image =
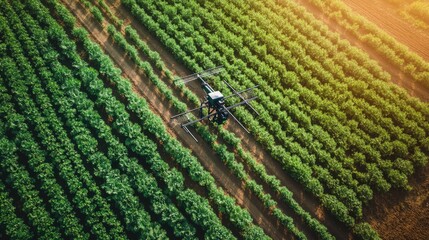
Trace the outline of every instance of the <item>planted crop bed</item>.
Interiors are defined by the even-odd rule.
[[[0,117],[0,204],[0,237],[18,238],[143,239],[343,239],[348,238],[367,239],[380,237],[367,221],[366,210],[379,197],[393,191],[407,193],[414,183],[413,176],[425,169],[429,151],[429,106],[391,83],[391,75],[365,53],[334,32],[294,1],[262,1],[82,0],[0,1],[0,68]],[[253,105],[261,116],[256,116],[245,107],[234,109],[234,113],[251,131],[250,136],[232,121],[225,125],[197,124],[194,129],[201,143],[197,144],[170,117],[187,109],[197,107],[202,96],[198,83],[185,86],[173,81],[177,76],[197,72],[220,65],[226,70],[209,81],[226,96],[232,92],[221,81],[225,80],[238,90],[259,85]],[[385,41],[387,46],[380,51],[396,64],[407,63],[401,70],[423,85],[427,84],[429,64],[371,25],[369,36],[363,38],[368,42]],[[348,15],[342,25],[365,22]],[[341,6],[332,4],[333,11],[344,11]],[[317,6],[323,5],[320,1],[310,1]]]

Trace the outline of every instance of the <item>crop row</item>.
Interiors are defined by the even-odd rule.
[[[420,136],[424,136],[424,132],[422,133],[416,132],[412,135]],[[368,115],[379,116],[381,115],[376,113],[378,112],[371,111],[372,114],[368,114]],[[365,124],[361,124],[366,127],[363,129],[368,129],[368,125],[368,121],[365,121]],[[371,129],[379,130],[383,130],[379,128],[381,127],[376,126]],[[367,138],[366,141],[373,141],[373,139],[369,138]],[[408,139],[405,139],[404,142],[407,143],[414,142],[412,141],[405,141]],[[359,116],[358,112],[353,114],[354,116],[358,115]],[[415,123],[411,124],[408,124],[409,127],[410,126],[415,125]],[[386,136],[386,132],[384,131],[383,135],[380,136]],[[312,70],[314,72],[316,68],[313,67]],[[324,126],[324,127],[329,129],[329,126]],[[373,121],[376,122],[380,119],[377,119]],[[420,123],[424,123],[424,121],[419,121]],[[317,87],[315,84],[314,88],[317,89]],[[336,115],[338,116],[342,116],[337,113]],[[243,14],[239,14],[239,16],[243,16]],[[385,107],[386,109],[390,109],[389,107]],[[354,98],[355,103],[356,102],[356,98]],[[350,105],[345,105],[348,106],[349,106],[349,110],[350,109]],[[228,24],[228,26],[231,26],[231,24]],[[424,137],[420,137],[421,140]],[[258,22],[263,22],[261,21],[255,21]],[[404,123],[404,125],[407,125],[407,124]],[[232,12],[236,12],[238,11],[234,11]],[[385,145],[383,146],[387,146],[389,145]],[[231,7],[228,8],[231,9]],[[302,64],[305,65],[305,63]],[[338,96],[338,95],[339,94],[335,95]],[[363,109],[365,108],[363,107],[362,107]],[[357,111],[355,110],[354,110],[355,112]],[[394,142],[392,143],[397,143],[395,142]],[[385,139],[384,142],[386,141]],[[302,47],[304,47],[303,45]],[[352,105],[351,107],[353,107]],[[398,112],[397,110],[396,112]],[[413,127],[415,128],[417,127]],[[419,130],[418,128],[417,130]],[[343,156],[342,158],[344,158]],[[307,60],[308,62],[308,59]],[[372,128],[369,128],[370,129]]]
[[[428,27],[429,19],[429,3],[421,1],[413,1],[412,3],[405,7],[404,11],[401,13],[404,15],[410,15],[412,16],[412,20],[418,25],[420,25],[423,29],[427,29],[429,26]]]
[[[318,0],[311,0],[311,2],[329,17],[335,20],[338,24],[342,26],[359,39],[370,45],[377,51],[388,59],[396,66],[406,73],[412,76],[417,81],[421,82],[425,87],[429,87],[429,64],[416,54],[410,51],[407,47],[403,45],[383,31],[374,24],[355,13],[342,2],[334,0],[326,2]]]
[[[127,188],[127,181],[118,175],[115,171],[109,170],[108,163],[107,159],[101,154],[97,152],[94,148],[98,144],[94,144],[95,139],[88,136],[88,131],[81,127],[77,122],[70,122],[74,119],[69,117],[69,124],[73,127],[72,133],[75,133],[76,141],[79,141],[82,145],[81,151],[90,159],[97,163],[101,164],[96,167],[96,174],[99,176],[107,176],[107,180],[109,185],[114,188],[107,191],[109,195],[110,194],[122,196],[126,197],[131,200],[134,199],[130,196],[128,196],[131,192],[131,190]],[[59,69],[56,74],[63,74],[57,76],[63,79],[67,79],[68,75],[66,69]],[[186,234],[186,227],[187,225],[179,221],[174,224],[180,223],[178,225],[173,227],[177,228],[179,232],[183,230]],[[152,237],[157,238],[162,237],[161,232],[153,231],[149,231],[145,230],[146,234],[151,234]],[[93,70],[92,72],[87,70],[85,73],[87,74],[85,79],[90,79],[95,76]],[[146,219],[135,219],[140,222],[140,225],[149,221]],[[72,79],[67,84],[72,86],[76,84],[76,81]],[[174,213],[174,208],[171,208],[172,217],[177,217],[177,213]],[[133,202],[129,202],[128,205],[134,205],[138,202],[136,198]],[[144,186],[139,186],[138,185],[140,192],[144,192]],[[139,176],[140,184],[144,178],[145,180],[144,176]],[[86,102],[83,106],[87,106],[91,102]],[[61,38],[56,38],[57,42],[61,40]],[[163,217],[168,219],[171,216],[167,215],[167,217]],[[104,85],[96,84],[99,87]],[[158,209],[158,213],[163,209]],[[129,194],[126,193],[127,189],[129,191]],[[55,35],[55,32],[49,33]],[[64,104],[65,101],[59,101]],[[139,226],[137,225],[134,227],[139,228]],[[158,205],[162,203],[161,200]],[[49,54],[52,56],[52,52]],[[150,183],[148,178],[148,184]],[[59,31],[58,27],[56,30]],[[45,14],[49,12],[45,12]],[[70,114],[70,110],[68,113]],[[122,178],[122,180],[118,179]],[[154,201],[157,199],[153,199]],[[148,237],[149,235],[145,236]]]
[[[250,189],[265,203],[266,207],[272,208],[276,204],[269,195],[263,193],[261,186],[252,180],[248,179],[247,173],[244,170],[243,166],[235,161],[234,156],[227,152],[225,147],[221,144],[215,143],[215,137],[210,135],[210,134],[205,128],[199,127],[200,132],[206,140],[208,139],[215,152],[217,152],[225,163],[236,175],[240,179],[245,181]],[[290,192],[284,187],[280,188],[278,185],[275,190],[283,193],[283,196],[294,211],[305,218],[307,223],[324,239],[333,238],[326,231],[325,227],[316,221],[295,202],[292,197]],[[116,31],[112,25],[107,28],[112,37],[124,50],[138,66],[145,66],[145,72],[160,90],[162,92],[167,91],[157,84],[158,78],[154,82],[153,78],[155,78],[151,69],[146,69],[149,67],[138,58],[136,50],[130,45],[126,41],[119,32]],[[125,29],[128,36],[137,44],[144,54],[151,55],[150,58],[158,69],[165,71],[164,65],[160,60],[158,54],[154,54],[143,41],[140,40],[135,30],[131,26],[127,26]],[[288,228],[293,232],[295,232],[294,228],[291,228],[291,222],[278,209],[274,208],[273,214],[281,221],[285,223]],[[252,164],[256,164],[256,161],[252,159],[251,155],[247,153],[247,158]],[[246,154],[242,148],[234,144],[234,145],[242,154]],[[172,92],[171,94],[169,90],[166,96],[171,101]],[[193,94],[189,98],[194,99],[197,97]],[[172,104],[175,105],[174,102],[179,100],[174,98]],[[182,109],[176,107],[176,110],[183,111]],[[257,173],[261,176],[261,170]],[[269,177],[265,172],[264,176]],[[277,180],[277,185],[281,184]],[[235,143],[238,139],[233,140]],[[259,166],[263,168],[263,164]]]
[[[149,200],[153,211],[157,214],[161,215],[161,223],[165,223],[173,229],[177,237],[189,237],[193,236],[195,231],[186,221],[173,205],[169,204],[167,199],[161,194],[154,181],[144,170],[137,168],[135,160],[126,158],[122,160],[127,165],[133,166],[133,168],[125,168],[122,164],[122,170],[129,174],[131,170],[141,173],[138,175],[130,175],[130,185],[143,197]],[[71,111],[67,111],[67,124],[72,127],[72,132],[76,134],[76,141],[84,142],[82,152],[86,153],[86,157],[91,158],[91,155],[97,153],[98,157],[102,159],[106,162],[106,157],[97,152],[96,145],[97,140],[91,136],[88,130],[84,128],[83,124],[85,121],[79,122],[75,120]],[[98,132],[103,131],[101,135],[108,138],[103,140],[106,142],[109,160],[112,164],[116,161],[122,161],[117,159],[115,161],[115,156],[120,156],[122,152],[127,151],[111,134],[109,135],[109,129],[103,128],[103,121],[100,119],[98,123]],[[63,75],[72,74],[67,69],[56,63],[54,70],[58,80]],[[51,89],[51,95],[56,99],[63,99],[65,98],[57,86],[53,89],[54,83],[52,83],[46,85]],[[79,110],[93,104],[88,101],[80,101],[78,106]],[[96,118],[87,111],[85,116],[91,117],[93,124]],[[63,85],[71,86],[75,79],[71,79]],[[65,101],[57,101],[63,105],[71,102],[63,100]],[[86,74],[93,76],[91,72],[87,70]],[[98,139],[104,139],[99,136],[94,136]],[[38,35],[42,39],[47,36]],[[52,54],[49,50],[46,54]],[[66,105],[65,109],[71,108]],[[141,184],[146,182],[146,185]]]
[[[392,167],[389,167],[389,162],[383,161],[375,161],[385,172],[385,174],[389,177],[390,181],[391,181],[397,185],[404,186],[406,185],[406,176],[404,179],[404,173],[399,172],[396,170],[389,169]],[[397,145],[401,143],[397,141],[394,141],[391,146],[384,144],[383,147],[390,147],[391,152],[393,148],[398,150],[392,154],[398,153],[403,155],[408,153],[407,152],[406,149],[404,152],[404,147],[400,147],[404,145]],[[332,118],[330,119],[331,121],[325,122],[329,119],[323,119],[323,120],[325,124],[324,128],[331,129],[335,133],[333,134],[338,133],[338,129],[332,129],[331,126],[333,126],[332,122]],[[378,152],[370,151],[368,153],[368,148],[364,148],[360,148],[365,151],[370,157],[378,159],[380,158],[379,154],[376,153]],[[375,116],[380,116],[380,114],[376,114],[378,110],[373,107],[373,108],[366,107],[366,108],[362,107],[362,109],[372,109],[373,111],[368,115]],[[402,136],[407,137],[402,141],[408,143],[416,142],[414,141],[410,141],[409,142],[410,138],[409,136],[405,134],[401,134],[400,136]],[[413,154],[415,155],[417,159],[423,159],[424,162],[424,158],[420,157],[422,156],[417,147],[417,153]],[[374,140],[367,137],[367,141],[376,142],[374,143],[384,142],[382,141],[374,141]],[[412,135],[420,136],[424,136],[424,132],[423,134],[416,132]],[[416,124],[414,123],[412,124],[404,124],[405,126],[409,126],[411,130],[412,129],[416,129],[410,127]],[[361,126],[368,126],[368,121],[365,121],[365,124],[361,124]],[[220,29],[218,25],[216,25],[216,30]],[[390,186],[384,184],[379,186]],[[380,129],[377,125],[375,129]],[[373,165],[370,169],[372,170],[374,168]],[[231,23],[226,25],[231,26]],[[250,34],[243,34],[247,36]],[[337,116],[339,114],[338,110],[337,112]],[[354,125],[355,130],[356,129],[356,125]],[[208,38],[210,39],[214,39],[213,36],[212,38]],[[319,101],[312,101],[315,102],[321,102]],[[351,121],[346,121],[346,123],[350,122]],[[391,109],[387,107],[386,107],[386,109]],[[421,139],[424,137],[418,137]],[[402,159],[401,162],[405,162]],[[387,187],[383,187],[384,190]],[[203,14],[198,14],[201,15],[205,15]],[[333,105],[331,104],[331,106],[335,106]],[[376,111],[375,113],[374,115],[374,111]],[[399,128],[395,128],[396,130]],[[364,174],[360,174],[361,176]],[[211,9],[214,11],[216,10]],[[384,124],[387,125],[387,123]],[[417,130],[419,130],[418,127]],[[361,161],[360,158],[359,161]]]
[[[128,114],[116,112],[119,110],[124,107],[119,107],[112,106],[108,107],[104,107],[107,113],[115,117],[113,121],[112,126],[114,128],[125,124],[125,128],[118,128],[119,132],[125,136],[123,137],[129,138],[129,140],[125,142],[127,143],[134,144],[146,144],[138,147],[137,150],[134,149],[133,151],[140,151],[140,153],[145,155],[149,154],[148,151],[141,152],[141,147],[147,146],[148,149],[153,149],[153,147],[149,143],[145,143],[142,139],[133,139],[135,132],[134,134],[134,130],[137,130],[138,128],[135,124],[129,123],[127,123],[126,116]],[[88,40],[86,34],[80,30],[75,30],[74,33],[79,39],[80,37],[83,42],[84,47],[88,47],[88,48],[92,49],[92,51],[88,50],[88,54],[93,61],[101,61],[97,64],[102,64],[98,66],[101,68],[99,69],[103,69],[107,71],[100,71],[101,73],[106,74],[113,74],[114,78],[118,79],[118,73],[115,71],[109,71],[109,69],[105,69],[106,65],[102,65],[106,63],[102,61],[106,61],[106,57],[103,55],[99,49],[94,51],[94,49],[95,45]],[[115,100],[107,96],[108,92],[100,90],[100,94],[99,97],[104,100],[99,101],[95,101],[95,103],[100,104],[101,104],[106,101],[112,103],[112,105]],[[153,154],[146,157],[154,158],[156,158],[151,160],[155,162],[153,166],[155,167],[160,166],[155,164],[155,163],[159,164],[163,164],[162,163],[159,158],[158,160],[159,156],[158,157],[152,153],[150,154]],[[157,170],[160,170],[158,171],[152,171],[157,173],[160,174],[163,178],[167,178],[168,175],[163,168]],[[123,83],[121,84],[117,84],[119,85],[127,90],[131,92],[131,90],[129,86],[125,85]],[[180,182],[184,182],[179,180],[181,179],[175,179],[173,178],[174,181],[171,182],[171,186],[174,187],[173,183],[175,180],[177,186]],[[127,128],[132,129],[133,133],[129,132],[128,133],[124,131],[120,131]],[[96,92],[91,92],[92,94],[96,94],[97,92],[95,88],[94,90],[92,90]],[[178,173],[174,174],[170,174],[170,176],[177,176]],[[107,63],[109,67],[112,67],[111,63]],[[96,84],[88,86],[94,88]],[[181,193],[177,193],[178,191],[176,190],[176,194],[183,194]],[[111,76],[106,77],[109,78],[113,76]],[[164,165],[164,167],[169,167],[165,165]],[[93,95],[94,97],[97,95]],[[100,87],[100,85],[97,86]],[[124,81],[126,80],[121,80]],[[120,103],[115,103],[118,104]],[[131,134],[133,135],[128,135]],[[180,186],[179,189],[180,191]]]
[[[316,196],[320,194],[320,190],[323,189],[321,186],[317,186],[317,181],[309,180],[313,178],[309,175],[311,175],[311,171],[309,171],[296,161],[300,159],[294,158],[295,163],[288,161],[284,161],[287,159],[291,159],[290,155],[281,148],[277,147],[273,148],[274,144],[273,140],[266,139],[265,136],[270,138],[270,136],[261,132],[262,128],[256,129],[254,127],[256,135],[258,135],[260,140],[261,140],[261,137],[265,137],[262,140],[271,142],[271,147],[267,147],[271,152],[275,151],[276,158],[283,162],[283,164],[291,169],[296,168],[292,171],[296,174],[293,176],[303,181],[308,183],[303,186],[311,187],[314,194],[314,191],[319,192]],[[145,23],[149,24],[148,28],[154,31],[156,30],[157,35],[160,37],[161,41],[166,41],[170,38],[160,29],[154,29],[160,26],[148,19],[147,15],[143,13],[141,9],[139,10],[138,6],[134,6],[131,8],[133,13]],[[171,47],[173,54],[184,54],[180,48],[174,46],[171,38],[167,44],[166,43],[167,47]],[[190,64],[189,67],[198,71],[196,64],[188,61],[184,64]],[[341,213],[338,211],[347,212],[345,208],[340,211],[337,207],[337,214]],[[211,60],[207,58],[209,57],[204,57],[204,61],[208,62]],[[249,124],[251,127],[258,124],[253,121],[253,124]],[[229,64],[225,63],[224,66],[228,68]],[[311,181],[313,185],[309,185],[309,181]],[[236,114],[240,115],[239,109]],[[279,157],[278,153],[279,154],[284,155],[281,157]],[[331,209],[332,208],[337,206],[331,205]],[[249,120],[252,121],[248,116],[247,121]],[[140,10],[140,14],[136,13]],[[188,60],[185,57],[184,60]],[[209,65],[205,67],[210,67]],[[264,145],[266,145],[266,141]],[[300,170],[297,169],[300,168]],[[202,67],[197,67],[200,68]]]
[[[30,230],[29,226],[24,222],[22,218],[18,217],[15,212],[15,208],[3,182],[0,182],[0,225],[4,231],[6,235],[14,239],[32,239],[33,235]],[[12,145],[5,139],[0,139],[0,149],[4,152],[11,154],[15,153]]]

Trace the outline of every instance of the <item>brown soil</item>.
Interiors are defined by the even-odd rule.
[[[311,195],[303,191],[302,186],[284,173],[280,164],[270,156],[262,146],[258,143],[251,136],[241,129],[237,123],[231,121],[225,126],[228,130],[235,133],[242,141],[243,148],[251,153],[258,162],[264,164],[268,174],[276,176],[281,181],[283,186],[286,186],[289,190],[293,192],[295,200],[307,211],[327,227],[330,233],[340,239],[345,239],[350,237],[347,229],[343,224],[339,222],[332,216],[321,206],[319,201]],[[176,60],[155,37],[130,14],[127,9],[120,5],[117,0],[107,0],[107,3],[111,6],[111,10],[115,15],[121,19],[127,19],[127,23],[133,26],[137,31],[141,37],[149,46],[153,50],[157,51],[161,56],[168,69],[179,76],[184,76],[190,74],[189,70]],[[294,218],[294,221],[298,228],[308,236],[311,236],[301,218]],[[187,85],[192,91],[196,92],[199,96],[203,96],[203,91],[198,83],[192,83]],[[281,210],[285,209],[280,202],[279,198],[270,192],[268,188],[263,189],[272,195],[273,199],[277,201]],[[195,144],[191,140],[190,145]],[[293,217],[292,212],[290,216]],[[261,184],[258,180],[257,182]]]
[[[389,4],[384,0],[364,0],[358,1],[348,0],[344,0],[345,3],[355,11],[362,15],[392,36],[397,40],[422,57],[424,60],[429,61],[429,32],[419,29],[403,19],[395,8]],[[405,89],[413,96],[417,97],[426,102],[429,102],[429,89],[408,77],[396,67],[386,63],[385,59],[376,58],[383,68],[392,75],[392,81]]]
[[[417,170],[415,174],[410,178],[410,184],[414,189],[408,192],[403,190],[393,190],[388,193],[375,195],[373,199],[364,210],[365,219],[371,224],[383,239],[429,239],[429,165],[424,168]],[[400,18],[392,7],[381,0],[363,0],[359,1],[347,0],[343,0],[354,10],[366,17],[385,30],[390,34],[426,59],[429,59],[429,33],[417,29]],[[353,45],[364,50],[372,59],[377,60],[381,67],[390,74],[392,75],[392,81],[407,90],[411,96],[417,97],[423,101],[429,102],[429,91],[417,83],[398,69],[371,47],[363,43],[355,37],[348,34],[346,30],[323,14],[318,8],[314,6],[306,0],[298,0],[302,5],[317,18],[327,24],[331,30],[340,34],[342,38],[346,39]]]
[[[355,11],[377,25],[411,50],[415,52],[429,62],[429,32],[417,28],[402,18],[394,7],[384,0],[361,0],[357,1],[353,0],[342,0],[345,3]]]
[[[206,169],[210,171],[217,182],[229,194],[235,197],[239,205],[247,209],[257,224],[262,227],[267,234],[275,239],[290,239],[291,237],[280,223],[269,214],[268,210],[264,208],[262,202],[253,194],[244,188],[243,184],[238,180],[213,152],[209,146],[197,136],[201,142],[197,145],[193,139],[181,129],[177,122],[170,121],[170,117],[176,113],[171,111],[170,106],[154,86],[150,82],[124,54],[108,37],[107,33],[103,31],[100,26],[82,6],[71,0],[63,0],[68,8],[76,15],[78,22],[90,32],[93,39],[100,44],[106,53],[110,55],[123,72],[126,77],[132,81],[135,91],[146,99],[151,106],[152,111],[161,116],[171,135],[175,136],[187,147],[192,150]],[[294,193],[295,200],[314,217],[320,220],[337,239],[346,239],[350,237],[347,229],[321,207],[317,199],[302,190],[301,186],[282,171],[280,164],[276,161],[252,138],[235,123],[230,122],[226,127],[243,140],[243,147],[252,153],[257,160],[265,165],[268,173],[274,175],[289,189]],[[151,35],[145,28],[138,23],[124,7],[120,5],[119,1],[109,0],[105,2],[111,7],[111,11],[120,19],[124,19],[126,24],[132,25],[138,32],[141,37],[151,48],[159,53],[168,68],[177,75],[183,76],[191,73],[171,55],[156,38]],[[310,239],[315,238],[302,219],[294,217],[294,221],[299,229],[305,233]],[[189,86],[191,90],[201,93],[200,85],[196,83]],[[284,204],[279,204],[279,208],[287,214],[293,216]],[[271,194],[276,201],[278,197],[265,187],[266,192]],[[256,182],[261,182],[255,177]]]
[[[427,174],[429,170],[429,165],[424,168],[419,170],[410,181],[410,185],[414,188],[409,192],[402,190],[395,190],[388,193],[376,196],[364,213],[366,219],[377,231],[383,239],[414,239],[416,240],[429,239],[429,174]]]
[[[327,16],[319,9],[313,5],[307,0],[297,0],[303,6],[310,12],[318,19],[325,23],[332,31],[337,33],[344,39],[348,40],[352,45],[365,51],[370,57],[378,62],[383,69],[391,75],[391,81],[404,89],[408,92],[410,96],[416,97],[425,102],[429,102],[429,90],[421,84],[413,79],[408,75],[403,72],[381,54],[377,50],[361,41],[353,35],[349,34],[348,31]],[[427,42],[427,46],[429,46],[429,39]]]
[[[288,239],[293,238],[279,222],[263,207],[263,203],[253,194],[245,189],[243,185],[220,160],[206,143],[201,138],[198,144],[174,122],[170,121],[172,114],[170,106],[163,97],[148,79],[140,72],[132,61],[128,59],[118,46],[113,43],[106,32],[102,31],[101,27],[83,7],[81,4],[71,0],[64,0],[65,5],[72,11],[77,18],[78,22],[87,29],[94,41],[98,42],[105,52],[110,55],[117,65],[123,72],[124,76],[131,80],[134,86],[135,91],[147,100],[151,107],[152,111],[162,117],[170,134],[177,138],[197,156],[203,166],[210,171],[217,182],[228,194],[234,197],[239,205],[247,209],[252,216],[256,224],[263,228],[266,233],[274,239]]]

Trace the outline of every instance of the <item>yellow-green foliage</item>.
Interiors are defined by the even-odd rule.
[[[401,17],[415,26],[415,27],[423,29],[429,29],[429,2],[425,0],[384,0],[385,2],[390,3],[401,16]]]
[[[425,30],[429,28],[429,3],[424,1],[418,0],[416,1],[412,1],[398,8],[398,10],[401,16],[406,20],[418,28],[425,29]],[[396,1],[394,0],[386,0],[389,1]]]
[[[407,6],[405,10],[406,11],[411,15],[416,18],[422,21],[426,24],[429,24],[429,2],[421,1],[416,1]]]

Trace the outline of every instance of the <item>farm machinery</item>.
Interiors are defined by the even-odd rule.
[[[220,91],[216,91],[204,78],[206,78],[217,74],[223,71],[222,65],[199,73],[195,73],[185,77],[175,80],[186,84],[195,80],[199,80],[201,83],[201,87],[204,91],[206,95],[198,108],[191,109],[171,117],[171,119],[182,118],[181,126],[187,133],[191,135],[194,141],[199,142],[189,129],[188,127],[198,122],[205,120],[222,124],[231,116],[247,133],[249,133],[248,129],[232,114],[230,110],[241,105],[245,105],[257,114],[260,115],[249,102],[257,98],[258,97],[253,95],[253,90],[258,87],[257,85],[246,89],[237,91],[227,81],[223,81],[231,90],[233,93],[225,97]],[[225,100],[234,97],[238,97],[241,101],[230,106],[226,106]],[[191,118],[189,114],[192,114],[196,112],[200,112],[195,118]],[[207,109],[206,113],[202,110]]]

